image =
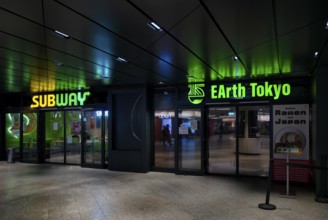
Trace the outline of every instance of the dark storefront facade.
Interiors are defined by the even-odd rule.
[[[235,83],[228,82],[208,85],[193,83],[188,86],[162,87],[151,89],[143,87],[131,88],[110,88],[101,93],[91,92],[83,103],[74,102],[74,96],[70,97],[73,101],[64,106],[57,106],[46,98],[45,94],[22,96],[20,103],[28,103],[23,106],[15,106],[8,101],[3,109],[5,118],[2,125],[4,136],[1,159],[6,159],[5,151],[11,148],[15,148],[15,159],[22,162],[39,163],[56,163],[123,171],[146,172],[151,170],[176,173],[202,175],[206,174],[227,175],[268,176],[270,158],[277,162],[274,166],[274,180],[285,180],[285,167],[280,162],[285,162],[286,150],[290,147],[290,158],[296,163],[308,166],[314,162],[310,131],[310,115],[311,91],[308,79],[299,78],[281,81],[243,81]],[[290,177],[293,182],[314,182],[312,169],[304,168],[293,168]],[[301,131],[293,128],[293,123],[299,123],[305,128]],[[58,101],[63,93],[58,93]],[[278,117],[286,115],[287,119]],[[298,119],[300,114],[304,119]]]

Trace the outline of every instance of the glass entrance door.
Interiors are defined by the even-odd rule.
[[[7,113],[6,116],[6,148],[7,150],[10,149],[10,148],[15,150],[15,154],[14,159],[21,159],[20,146],[21,133],[20,132],[21,125],[20,120],[20,113]]]
[[[99,110],[97,111],[84,111],[83,122],[83,144],[84,151],[83,152],[83,163],[90,166],[103,166],[107,162],[108,164],[108,111],[103,111]]]
[[[243,175],[260,176],[268,176],[268,171],[270,155],[270,108],[267,106],[241,106],[239,109],[239,121],[243,122],[239,124],[239,135],[238,133],[239,140],[239,173]]]
[[[66,158],[65,162],[69,164],[81,164],[81,111],[66,111],[65,113],[66,121],[65,125],[66,129],[66,147],[65,152]]]
[[[64,142],[65,138],[64,133],[65,129],[64,124],[64,112],[62,111],[55,111],[53,112],[45,112],[45,145],[44,143],[45,149],[45,162],[58,163],[64,163],[64,148],[65,150]]]
[[[161,110],[159,111],[155,111],[154,132],[155,130],[154,137],[154,168],[160,168],[175,169],[175,133],[176,127],[174,123],[175,121],[175,110]]]
[[[179,110],[178,119],[178,136],[179,142],[178,140],[179,160],[178,167],[180,171],[193,171],[200,172],[202,168],[201,160],[202,156],[201,131],[201,111],[197,109],[185,109]]]
[[[21,159],[25,162],[28,162],[37,163],[39,159],[38,150],[38,140],[37,136],[38,132],[37,126],[38,122],[38,117],[37,113],[23,113],[22,116],[23,125],[22,132],[23,132],[22,139],[23,146],[22,147],[22,154],[23,158]]]
[[[236,173],[236,116],[236,111],[235,107],[210,107],[208,111],[208,158],[208,172],[211,173],[232,174]]]
[[[209,173],[245,175],[256,176],[267,176],[270,156],[270,110],[269,106],[249,106],[231,107],[209,107],[208,112],[208,171]]]

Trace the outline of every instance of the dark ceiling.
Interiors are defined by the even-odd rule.
[[[151,86],[184,84],[196,82],[209,82],[229,80],[270,77],[299,77],[311,75],[317,68],[328,66],[328,23],[328,0],[180,0],[27,0],[0,0],[0,93],[56,91],[72,89],[117,86],[147,85]],[[153,20],[163,29],[160,31],[153,30],[149,25]],[[55,33],[56,30],[69,35],[67,38]],[[127,62],[118,61],[118,57],[124,58]],[[233,56],[237,56],[238,60],[234,61]]]

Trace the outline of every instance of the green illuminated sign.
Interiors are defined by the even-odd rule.
[[[200,104],[205,96],[205,93],[204,90],[200,87],[204,87],[206,85],[202,84],[190,84],[189,87],[190,89],[188,95],[188,100],[193,104]]]
[[[73,106],[71,107],[78,106],[83,106],[86,99],[90,94],[89,90],[86,92],[76,92],[68,93],[54,94],[34,95],[32,99],[33,104],[30,105],[31,108],[36,108],[43,107],[41,108],[52,107],[62,107]]]
[[[249,83],[250,93],[250,97],[254,98],[261,97],[273,97],[274,101],[279,99],[281,95],[286,96],[290,95],[291,91],[291,87],[289,83],[281,84],[271,84],[268,82],[264,82],[264,84],[254,83]],[[246,97],[246,86],[241,83],[237,83],[239,84],[234,84],[230,86],[222,85],[212,85],[211,88],[211,98],[214,99],[219,99],[230,98],[230,97],[238,99],[242,99]]]
[[[211,85],[210,90],[210,95],[211,99],[227,99],[231,98],[235,99],[258,98],[272,98],[275,100],[277,100],[283,96],[289,96],[291,93],[291,85],[287,83],[281,84],[271,84],[266,81],[263,83],[252,82],[247,84],[239,83],[228,85],[223,84],[219,85]],[[205,96],[204,90],[198,87],[204,87],[204,84],[193,84],[189,86],[190,90],[188,96],[189,101],[193,104],[200,104]]]

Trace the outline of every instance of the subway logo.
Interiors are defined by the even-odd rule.
[[[59,107],[63,107],[72,106],[72,107],[77,106],[83,106],[85,101],[87,98],[91,93],[89,91],[85,92],[76,92],[66,93],[52,94],[48,94],[34,95],[32,98],[32,104],[29,106],[34,109],[35,108]]]

